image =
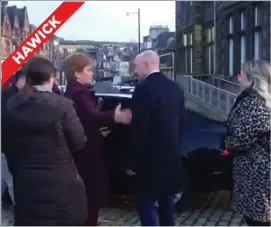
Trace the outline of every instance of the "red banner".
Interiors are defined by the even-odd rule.
[[[64,2],[35,30],[26,40],[24,40],[21,44],[2,64],[2,85],[29,59],[63,24],[85,3],[83,2]]]

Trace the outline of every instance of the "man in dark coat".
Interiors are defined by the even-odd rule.
[[[135,70],[139,77],[144,79],[135,89],[132,100],[131,144],[130,145],[132,150],[129,156],[131,160],[128,162],[127,174],[133,176],[136,182],[136,192],[138,199],[138,207],[142,226],[155,226],[159,225],[163,226],[174,225],[174,204],[173,195],[181,190],[181,179],[180,175],[181,169],[179,156],[180,148],[180,144],[181,125],[184,108],[184,99],[183,94],[178,85],[159,72],[159,56],[153,51],[147,51],[138,55],[134,62],[135,66]],[[158,204],[159,224],[156,218],[156,202]]]
[[[14,176],[15,206],[15,225],[26,226],[71,226],[84,225],[87,215],[87,208],[85,191],[85,187],[72,158],[71,150],[75,152],[80,152],[85,146],[87,139],[84,133],[83,127],[73,107],[73,102],[64,97],[56,94],[51,91],[54,83],[56,70],[51,62],[43,58],[35,57],[29,61],[25,73],[28,84],[7,102],[7,118],[8,126],[5,130],[5,135],[9,138],[6,145],[9,149],[7,158],[11,165],[12,172]]]

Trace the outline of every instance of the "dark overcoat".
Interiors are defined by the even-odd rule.
[[[86,137],[81,123],[74,109],[71,101],[66,98],[50,92],[26,91],[28,89],[23,89],[7,101],[7,111],[5,129],[5,136],[9,138],[6,144],[8,147],[7,157],[14,177],[15,207],[15,225],[32,226],[40,226],[53,225],[57,226],[78,225],[83,225],[87,216],[87,208],[85,191],[85,187],[72,158],[71,150],[76,151],[82,150],[86,143]]]
[[[129,154],[129,159],[127,167],[137,173],[134,177],[136,182],[136,191],[137,195],[146,198],[156,200],[165,196],[170,196],[181,190],[181,176],[182,170],[180,160],[182,122],[184,107],[184,101],[183,92],[177,84],[167,78],[162,73],[158,72],[150,75],[135,88],[132,101],[131,145],[130,143],[131,150]]]

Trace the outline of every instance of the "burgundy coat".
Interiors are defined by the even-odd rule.
[[[113,113],[109,112],[102,112],[96,109],[93,94],[88,87],[77,82],[69,82],[66,89],[65,96],[73,100],[78,115],[83,125],[88,140],[87,144],[85,148],[82,152],[75,154],[74,159],[81,176],[85,182],[88,200],[88,204],[92,206],[100,206],[105,200],[108,191],[109,181],[105,162],[104,153],[104,139],[99,130],[102,127],[110,126],[114,124]]]

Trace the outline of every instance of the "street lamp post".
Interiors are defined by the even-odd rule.
[[[141,41],[140,43],[141,37],[141,20],[140,9],[139,7],[137,12],[127,12],[127,16],[134,15],[136,14],[138,17],[138,51],[140,54],[141,50]]]
[[[53,64],[58,67],[58,55],[59,47],[58,49],[59,44],[58,40],[53,40],[53,55],[52,53],[53,57],[52,61],[53,59]]]

